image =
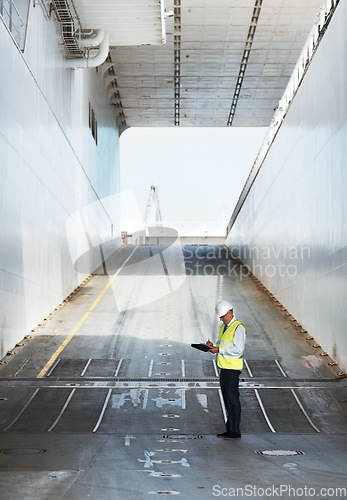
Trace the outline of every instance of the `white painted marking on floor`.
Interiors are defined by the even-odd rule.
[[[164,465],[173,464],[180,464],[185,467],[190,467],[190,465],[187,460],[188,459],[183,458],[182,459],[177,461],[173,460],[152,460],[152,464],[166,464]]]
[[[303,407],[297,395],[294,390],[295,389],[291,389],[291,391],[296,401],[303,413],[306,418],[310,424],[316,431],[318,433],[320,433],[320,431],[315,425],[310,418],[306,411]]]
[[[83,371],[82,371],[80,376],[83,377],[87,370],[92,360],[93,359],[89,359],[84,368]]]
[[[160,394],[160,396],[156,398],[152,398],[152,399],[155,403],[158,408],[162,408],[164,405],[181,406],[181,408],[183,404],[182,395],[183,390],[182,392],[180,389],[176,391],[176,395],[178,393],[180,396],[180,398],[163,398]]]
[[[181,363],[182,378],[184,378],[186,376],[185,371],[185,362],[183,359],[181,362]]]
[[[148,401],[149,390],[147,389],[145,389],[145,391],[143,403],[143,409],[146,409]]]
[[[262,401],[260,397],[259,393],[256,388],[255,390],[255,394],[257,398],[259,405],[266,421],[271,431],[275,433],[276,431],[272,425],[268,416],[266,412]],[[244,360],[244,364],[245,364],[247,370],[250,377],[253,378],[253,374],[246,360]]]
[[[63,407],[58,416],[47,432],[51,432],[55,427],[59,421],[61,417],[65,411],[70,401],[71,400],[76,389],[73,389],[69,395]]]
[[[100,425],[105,412],[110,398],[111,397],[112,389],[109,389],[101,412],[98,420],[92,432],[96,432]]]
[[[116,377],[118,376],[122,363],[123,359],[120,359],[119,363],[118,363],[116,371],[114,375]]]
[[[187,453],[188,450],[184,449],[172,449],[163,448],[155,450],[155,452],[163,452],[172,453],[176,452],[183,453]]]
[[[143,463],[145,468],[149,468],[153,467],[154,464],[165,464],[163,465],[179,464],[185,467],[190,467],[190,465],[187,459],[186,458],[182,458],[179,460],[172,460],[168,459],[156,460],[151,457],[153,457],[157,454],[158,450],[154,451],[152,451],[144,450],[145,460],[141,459],[138,459],[138,461]],[[170,449],[172,450],[164,450],[171,452],[177,451],[179,450],[174,450]],[[183,450],[184,454],[187,450]]]
[[[151,457],[156,454],[153,452],[149,452],[146,450],[144,450],[145,460],[139,459],[137,460],[140,462],[144,463],[144,467],[146,468],[150,468],[153,467],[153,462],[151,458]]]
[[[251,370],[246,360],[244,358],[244,363],[248,372],[249,376],[253,378],[253,375]]]
[[[148,477],[157,477],[170,478],[168,479],[181,477],[183,476],[179,474],[175,474],[153,471],[149,471]],[[157,494],[173,495],[180,494],[180,492],[171,490],[166,490],[160,491],[162,490],[155,491],[157,490],[153,490],[148,492],[148,494]]]
[[[204,412],[208,412],[207,403],[207,395],[205,394],[196,394],[196,396],[200,404],[204,409]]]
[[[182,466],[186,467],[190,467],[190,465],[186,459],[184,458],[183,458],[178,462],[176,463],[181,463]],[[174,461],[173,463],[175,463]]]
[[[297,464],[295,463],[286,462],[288,463],[284,463],[283,466],[284,467],[291,469],[297,469]]]
[[[148,374],[148,377],[151,377],[152,373],[154,360],[152,359],[150,363]]]
[[[17,377],[24,369],[30,362],[31,361],[30,359],[26,359],[19,367],[17,371],[14,373],[14,377]]]
[[[181,402],[182,409],[186,409],[186,396],[185,391],[183,388],[181,391],[181,398],[182,404]],[[176,392],[177,394],[177,391]]]
[[[227,415],[226,408],[225,406],[223,397],[221,389],[218,389],[218,391],[222,408],[224,419],[225,422],[227,422]]]
[[[212,361],[216,377],[219,377],[218,369],[216,363],[216,361],[214,360]]]
[[[277,359],[274,360],[277,366],[281,372],[284,377],[287,377],[286,373],[285,373]]]
[[[130,435],[126,435],[125,438],[125,446],[130,446],[131,440],[132,439],[136,439],[136,436]]]
[[[132,389],[136,388],[147,389],[164,389],[185,388],[186,390],[203,389],[219,389],[219,381],[203,382],[194,381],[180,382],[173,382],[169,379],[166,381],[162,380],[153,382],[147,381],[135,381],[125,382],[127,381],[115,382],[113,384],[102,382],[91,382],[85,385],[77,384],[71,384],[65,383],[61,385],[55,384],[44,385],[45,388],[53,388],[60,389],[73,386],[74,387],[78,386],[79,389],[96,389],[94,390],[111,388],[116,389]],[[249,388],[255,388],[280,389],[287,388],[285,389],[297,388],[297,385],[293,386],[284,386],[277,384],[264,384],[252,382],[240,382],[239,386],[240,389]],[[326,385],[307,385],[299,387],[302,389],[319,389],[326,388]]]
[[[38,392],[39,390],[39,388],[37,388],[27,402],[19,413],[11,423],[4,429],[3,428],[3,432],[5,432],[13,426],[24,412],[26,408],[27,408]]]
[[[46,374],[46,376],[50,376],[51,374],[57,366],[61,360],[61,358],[58,358],[55,363],[54,363],[50,369]]]
[[[127,401],[131,401],[132,405],[136,408],[141,402],[141,393],[143,389],[136,387],[138,388],[133,388],[129,390],[131,391],[124,392],[120,394],[113,394],[112,399],[112,408],[114,408],[118,409],[124,405]]]
[[[318,433],[320,433],[320,431],[314,424],[304,408],[297,395],[294,389],[290,388],[292,389],[290,389],[298,405],[305,417],[309,423],[315,430]],[[287,378],[287,376],[277,359],[275,359],[275,363],[276,363],[283,376]]]
[[[265,419],[270,429],[273,433],[276,433],[276,431],[272,425],[270,420],[267,414],[261,399],[257,389],[254,390],[254,391],[261,409],[263,413]]]

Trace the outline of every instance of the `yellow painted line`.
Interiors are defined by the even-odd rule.
[[[127,258],[122,265],[112,277],[94,302],[88,310],[79,321],[71,332],[52,356],[40,372],[36,378],[42,378],[47,372],[59,355],[70,341],[100,301],[116,277],[121,271],[128,261],[136,251],[137,247],[135,247],[131,254]]]

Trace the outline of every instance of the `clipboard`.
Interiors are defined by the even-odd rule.
[[[192,347],[199,350],[206,352],[208,352],[210,349],[206,344],[202,343],[197,344],[193,343],[192,342],[191,347]]]

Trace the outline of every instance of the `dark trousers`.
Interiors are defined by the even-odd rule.
[[[239,397],[239,378],[241,370],[221,369],[220,374],[220,384],[224,402],[227,412],[228,418],[226,424],[226,428],[228,432],[240,434],[241,407]]]

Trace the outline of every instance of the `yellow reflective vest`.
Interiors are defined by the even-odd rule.
[[[237,326],[242,325],[245,329],[246,334],[246,328],[240,321],[236,320],[231,323],[231,324],[224,332],[224,324],[221,326],[218,337],[218,340],[216,344],[219,347],[227,347],[231,348],[233,346],[234,336]],[[217,365],[221,368],[225,369],[242,370],[243,366],[243,354],[241,354],[239,358],[231,357],[230,355],[217,353]]]

